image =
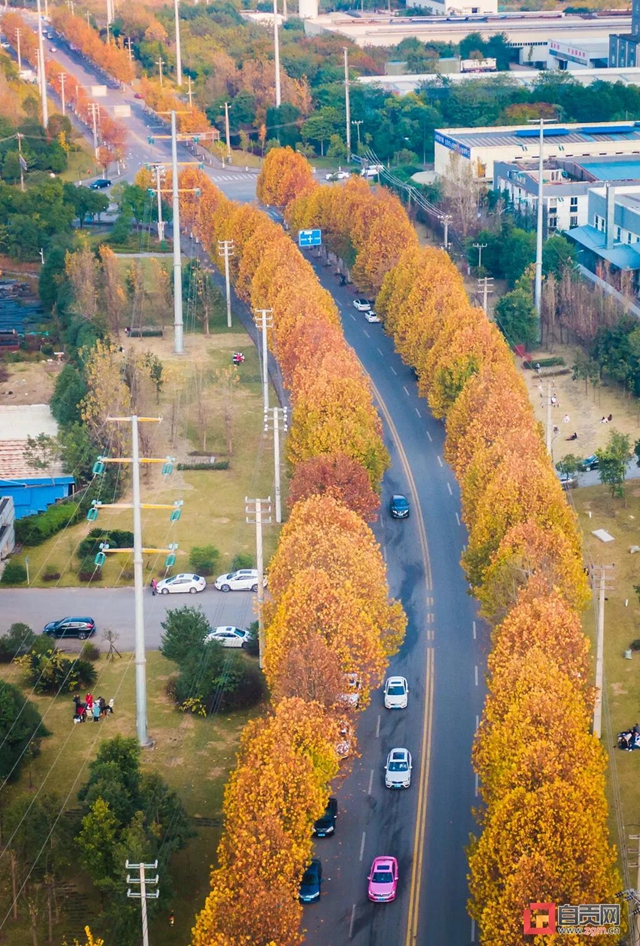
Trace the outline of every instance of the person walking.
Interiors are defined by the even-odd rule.
[[[94,703],[94,699],[92,693],[88,692],[86,695],[85,700],[87,710],[90,714],[92,712]]]
[[[154,576],[151,580],[151,586],[152,596],[155,596],[157,592],[157,581]]]
[[[107,705],[105,700],[102,696],[98,698],[98,703],[100,711],[100,718],[105,718],[107,714]]]
[[[100,708],[99,701],[95,701],[92,708],[93,720],[95,722],[99,722],[100,716]]]

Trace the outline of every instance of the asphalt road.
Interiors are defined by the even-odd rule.
[[[345,334],[371,378],[381,402],[386,440],[393,464],[383,483],[383,513],[377,531],[386,555],[392,594],[401,598],[410,622],[401,652],[391,661],[390,672],[406,675],[410,686],[409,708],[404,711],[384,711],[381,694],[374,694],[372,706],[362,715],[358,730],[360,756],[338,790],[340,810],[335,837],[317,841],[316,850],[323,861],[326,880],[321,903],[304,908],[308,942],[317,946],[413,944],[464,946],[475,941],[475,932],[466,910],[467,888],[465,847],[474,824],[470,811],[477,798],[470,758],[471,743],[484,697],[483,679],[488,633],[478,620],[459,562],[466,539],[456,481],[443,459],[444,426],[432,418],[423,399],[418,398],[414,373],[403,364],[380,325],[371,325],[352,307],[353,293],[338,285],[330,270],[318,265],[317,273],[342,310]],[[400,870],[399,894],[395,903],[382,905],[367,902],[366,879],[372,859],[381,853],[397,856]],[[385,790],[382,769],[389,749],[403,745],[412,752],[414,765],[411,789],[401,791]],[[412,502],[412,518],[407,522],[391,521],[387,509],[389,497],[395,491],[407,493]],[[421,546],[421,517],[428,545],[426,559]]]
[[[102,639],[102,632],[109,627],[119,634],[116,646],[122,652],[134,651],[134,588],[100,589],[54,587],[45,589],[6,589],[1,592],[0,631],[4,632],[13,622],[24,622],[38,634],[47,622],[60,619],[68,615],[89,616],[96,620],[97,634],[91,639],[104,650],[109,649]],[[148,588],[145,593],[145,625],[146,645],[148,649],[158,649],[162,634],[161,622],[165,619],[166,610],[182,606],[200,606],[213,626],[229,625],[245,628],[254,620],[254,595],[248,592],[220,592],[209,586],[203,592],[195,595],[188,594],[152,595]],[[82,642],[66,639],[63,646],[68,650],[80,649]]]

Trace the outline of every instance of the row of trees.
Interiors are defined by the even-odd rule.
[[[376,516],[381,477],[389,462],[367,379],[342,334],[335,304],[283,230],[254,207],[230,203],[199,170],[187,169],[181,176],[184,225],[194,231],[215,260],[218,239],[233,239],[232,277],[239,295],[253,307],[273,310],[272,342],[294,405],[287,449],[293,472],[290,515],[270,567],[270,602],[265,611],[265,671],[274,706],[266,718],[250,724],[243,736],[240,758],[225,795],[225,832],[218,851],[218,868],[212,873],[211,890],[193,933],[193,945],[245,943],[301,943],[298,885],[311,853],[311,828],[326,806],[329,784],[338,770],[338,744],[347,742],[355,751],[350,701],[343,698],[353,685],[360,687],[360,709],[366,705],[371,688],[379,684],[388,658],[401,643],[406,621],[399,603],[389,601],[383,557],[370,529],[361,516]],[[188,188],[200,187],[201,198],[195,201]],[[249,902],[246,897],[247,884],[253,892]]]
[[[74,15],[66,6],[57,6],[51,10],[51,21],[54,28],[106,73],[120,82],[130,82],[135,76],[134,66],[122,41],[103,43],[98,34],[88,22],[82,17]]]
[[[462,562],[486,619],[494,625],[488,697],[472,753],[484,804],[478,816],[482,834],[470,844],[470,910],[478,923],[483,943],[510,946],[522,939],[522,910],[532,901],[575,903],[612,901],[619,886],[614,851],[609,843],[604,788],[605,754],[588,729],[595,694],[589,685],[588,644],[581,630],[579,615],[589,598],[576,519],[567,504],[540,437],[526,389],[501,334],[481,310],[470,307],[460,276],[446,254],[408,239],[398,261],[386,271],[375,305],[404,360],[416,367],[420,393],[427,397],[434,415],[447,423],[446,455],[461,486],[463,514],[470,535]],[[287,213],[294,226],[326,226],[325,218],[308,213],[313,204],[327,206],[316,193],[289,204]],[[342,235],[328,230],[333,246],[353,244],[354,222],[350,217]],[[398,233],[391,229],[381,231],[390,258],[396,251]],[[375,199],[366,202],[368,231],[376,231]]]

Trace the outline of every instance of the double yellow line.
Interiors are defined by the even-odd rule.
[[[418,928],[424,854],[432,737],[435,661],[433,646],[427,646],[426,654],[424,712],[420,756],[420,767],[418,787],[418,804],[415,824],[408,917],[405,946],[414,946],[418,940]],[[372,388],[381,411],[385,418],[393,439],[412,492],[413,504],[417,514],[416,518],[420,544],[425,570],[425,599],[432,590],[432,576],[430,558],[425,526],[415,481],[403,446],[392,418],[375,384],[371,381]]]

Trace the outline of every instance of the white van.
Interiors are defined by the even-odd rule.
[[[361,172],[361,176],[365,178],[373,178],[378,176],[384,169],[384,165],[380,164],[375,164],[362,168]]]

